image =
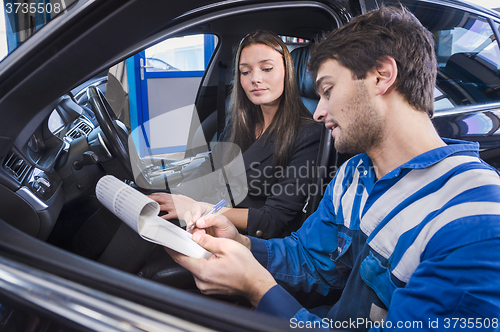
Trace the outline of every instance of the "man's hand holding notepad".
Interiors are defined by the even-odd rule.
[[[203,258],[208,259],[212,254],[194,242],[191,234],[158,216],[160,209],[159,204],[133,188],[127,185],[111,175],[106,175],[99,180],[96,187],[96,193],[97,197],[101,203],[140,235],[143,239],[169,248],[185,255],[197,258]]]

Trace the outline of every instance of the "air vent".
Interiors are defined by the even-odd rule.
[[[31,166],[25,161],[14,153],[10,153],[12,154],[7,155],[4,161],[4,167],[17,181],[21,183],[25,177],[31,170]]]
[[[80,119],[75,122],[75,123],[74,127],[66,134],[66,137],[71,141],[80,137],[84,136],[86,137],[93,130],[93,126],[85,120]]]

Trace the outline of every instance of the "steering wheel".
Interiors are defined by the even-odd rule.
[[[87,91],[87,97],[94,111],[96,118],[101,130],[105,136],[109,145],[109,149],[112,155],[116,157],[125,170],[130,179],[134,179],[132,168],[130,162],[130,157],[128,149],[127,140],[128,138],[126,134],[118,130],[114,122],[118,120],[109,103],[101,91],[94,86],[90,86]]]

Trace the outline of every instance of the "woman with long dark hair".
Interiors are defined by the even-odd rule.
[[[234,207],[225,207],[221,211],[242,232],[263,238],[280,237],[288,234],[299,227],[302,220],[301,212],[307,199],[314,172],[314,165],[318,152],[321,127],[312,120],[311,114],[301,101],[295,77],[295,71],[291,55],[285,44],[277,34],[267,31],[259,30],[244,37],[237,50],[235,58],[234,75],[227,126],[221,141],[232,143],[239,147],[243,157],[248,187],[248,195]],[[187,181],[175,189],[185,195],[176,195],[156,193],[149,196],[161,204],[161,210],[169,212],[163,218],[182,218],[184,214],[195,201],[189,193],[209,190],[210,186],[204,189],[194,180],[191,186]],[[195,178],[212,169],[207,161],[191,178]]]

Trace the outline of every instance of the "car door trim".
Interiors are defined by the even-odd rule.
[[[191,322],[152,309],[87,287],[44,272],[10,260],[0,256],[0,288],[4,294],[8,293],[35,305],[93,330],[100,331],[191,331],[209,332],[213,330]]]

